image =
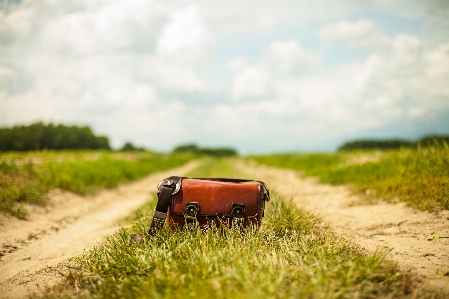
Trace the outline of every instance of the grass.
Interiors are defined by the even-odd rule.
[[[52,189],[59,188],[83,195],[93,193],[102,188],[113,188],[122,183],[137,179],[154,172],[171,168],[185,163],[194,157],[190,155],[168,155],[149,153],[123,153],[84,151],[64,151],[60,152],[0,153],[0,211],[6,212],[21,218],[26,218],[26,212],[22,204],[35,204],[44,205],[49,201],[45,193]]]
[[[417,149],[405,149],[394,151],[385,151],[345,152],[314,154],[284,154],[250,157],[258,163],[302,171],[306,176],[319,176],[321,183],[342,184],[350,184],[355,191],[364,193],[370,199],[381,198],[391,202],[401,201],[405,202],[410,206],[421,210],[436,211],[449,209],[449,148],[440,146]],[[359,160],[356,158],[371,157],[364,163],[353,162]]]
[[[267,205],[266,216],[260,230],[250,229],[243,232],[237,229],[184,230],[172,232],[166,229],[141,243],[130,243],[130,233],[137,232],[146,235],[156,203],[154,199],[127,219],[134,223],[108,238],[105,243],[82,256],[71,260],[68,266],[70,271],[62,284],[45,294],[46,298],[253,298],[408,298],[416,296],[409,279],[398,271],[395,265],[385,261],[382,253],[366,254],[346,240],[339,238],[317,224],[317,220],[310,214],[299,209],[291,202],[275,194]],[[188,176],[240,177],[232,168],[228,160],[210,160]]]

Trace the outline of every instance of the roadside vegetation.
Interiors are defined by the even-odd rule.
[[[298,208],[290,201],[274,194],[268,203],[263,224],[260,230],[249,229],[243,232],[238,229],[210,229],[204,232],[196,229],[179,231],[162,230],[152,238],[145,237],[143,243],[130,243],[130,234],[137,232],[145,236],[150,224],[156,202],[155,198],[127,219],[134,223],[108,238],[106,242],[80,257],[72,259],[66,266],[69,271],[63,283],[44,295],[45,298],[233,298],[397,298],[427,297],[425,293],[414,290],[408,277],[400,273],[395,265],[385,261],[382,253],[366,253],[346,240],[333,235],[310,214]],[[241,177],[232,168],[229,160],[210,160],[188,176]]]
[[[22,204],[34,204],[45,205],[48,200],[46,193],[52,189],[59,188],[83,195],[92,193],[102,188],[113,188],[119,185],[145,176],[151,173],[179,166],[193,159],[193,155],[184,154],[170,155],[145,152],[132,152],[126,153],[103,151],[39,151],[37,152],[16,152],[0,153],[0,211],[9,213],[20,218],[26,218],[27,214]]]
[[[95,149],[110,150],[108,138],[104,136],[96,136],[92,131],[90,127],[69,126],[62,124],[55,125],[51,123],[45,124],[41,122],[37,122],[29,125],[23,125],[11,127],[6,127],[0,128],[0,151],[25,151],[48,150],[79,149]]]
[[[444,146],[444,144],[449,144],[449,135],[428,135],[417,140],[395,139],[360,139],[346,142],[338,148],[339,151],[358,150],[389,149],[412,148],[434,146]]]
[[[434,211],[449,209],[449,146],[436,143],[434,146],[422,147],[414,149],[404,148],[399,150],[343,151],[332,153],[325,153],[303,154],[294,153],[248,157],[257,163],[300,171],[307,176],[319,176],[321,183],[339,184],[350,184],[354,191],[362,193],[370,200],[383,199],[390,202],[404,201],[412,207],[423,210]]]
[[[206,156],[218,158],[223,157],[237,156],[238,154],[236,150],[232,148],[226,147],[210,148],[206,148],[200,147],[195,144],[183,144],[185,145],[180,145],[176,147],[173,151],[173,153],[188,153],[200,156]]]

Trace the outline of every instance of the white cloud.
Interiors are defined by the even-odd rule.
[[[243,2],[230,4],[229,2],[223,1],[209,2],[205,6],[205,14],[206,20],[213,30],[221,34],[228,35],[243,34],[257,30],[267,31],[271,29],[278,21],[276,16],[273,12],[273,8],[282,9],[282,5],[277,5],[277,3],[269,3],[271,2],[259,3]]]
[[[380,130],[396,122],[415,122],[422,124],[449,110],[449,44],[440,38],[438,47],[427,44],[424,38],[408,33],[387,35],[374,20],[364,19],[349,22],[361,11],[367,16],[374,5],[380,15],[391,4],[382,3],[328,2],[325,14],[319,2],[236,2],[234,6],[224,2],[198,2],[194,4],[181,2],[119,1],[48,1],[24,1],[19,4],[6,4],[0,14],[2,60],[0,64],[0,125],[7,125],[38,120],[49,120],[92,125],[95,131],[110,136],[115,147],[127,140],[153,148],[166,150],[181,142],[194,141],[210,145],[216,144],[237,146],[245,151],[258,151],[324,148],[346,136],[374,129]],[[334,41],[340,41],[356,52],[361,47],[367,56],[354,58],[350,56],[329,67],[327,54],[334,50]],[[423,17],[423,13],[411,8],[403,16]],[[407,5],[395,3],[395,14]],[[174,133],[170,138],[160,132],[167,130]],[[320,31],[317,24],[325,24]]]
[[[297,41],[293,40],[286,41],[276,41],[272,43],[266,52],[267,63],[277,69],[281,75],[296,73],[300,73],[305,71],[308,65],[312,64],[311,57],[307,55],[304,49],[299,45]]]
[[[14,86],[18,84],[18,81],[17,72],[13,69],[9,67],[4,66],[0,66],[0,90],[9,90],[13,88],[14,88]]]
[[[441,45],[433,51],[427,54],[426,59],[427,63],[426,74],[432,78],[437,78],[439,77],[443,79],[447,79],[449,75],[449,42],[448,42]],[[445,86],[449,88],[449,87],[449,86]]]
[[[180,67],[176,65],[160,64],[162,65],[158,65],[155,81],[158,82],[161,87],[168,90],[176,90],[189,92],[196,91],[204,91],[206,88],[206,84],[204,80],[197,75],[194,69],[190,68]]]
[[[245,68],[249,66],[249,64],[246,58],[239,56],[241,57],[236,57],[229,62],[228,61],[228,66],[231,70],[235,72],[240,71]]]
[[[254,99],[261,98],[265,97],[269,95],[271,80],[271,76],[269,71],[265,67],[261,66],[248,66],[242,68],[233,76],[231,84],[231,98],[233,102],[238,102],[242,100],[249,99]],[[239,63],[239,61],[229,63],[231,66]]]
[[[0,66],[0,79],[1,81],[8,80],[14,80],[14,79],[16,76],[15,71],[11,68],[3,66]]]
[[[0,11],[0,35],[1,41],[5,42],[10,42],[14,39],[23,38],[29,36],[33,30],[33,23],[28,21],[32,18],[35,12],[30,8],[20,10],[16,10],[6,14],[6,11]]]
[[[142,78],[148,82],[154,83],[157,87],[166,91],[177,92],[202,92],[206,91],[207,85],[205,81],[198,73],[197,69],[193,66],[187,66],[175,62],[177,61],[164,60],[157,56],[151,56],[149,57],[139,59],[137,71]]]
[[[164,28],[161,35],[159,36],[157,49],[158,55],[163,57],[166,56],[178,55],[182,54],[191,56],[200,54],[203,50],[205,45],[210,38],[209,34],[202,19],[200,11],[197,6],[190,6],[181,11],[176,11],[171,14],[169,23]]]
[[[161,29],[159,24],[164,18],[161,11],[154,5],[150,2],[136,2],[131,5],[126,2],[106,2],[104,5],[90,9],[85,9],[62,15],[49,20],[46,23],[42,31],[42,37],[46,44],[46,51],[56,51],[61,52],[67,55],[87,55],[93,53],[108,53],[119,52],[124,50],[133,51],[143,51],[147,53],[154,52],[154,48],[156,43],[156,37]]]
[[[255,118],[267,119],[267,124],[261,125],[267,132],[272,125],[269,120],[276,120],[278,127],[297,135],[298,126],[306,127],[313,131],[320,129],[322,135],[331,138],[331,134],[351,134],[380,128],[399,121],[421,120],[427,117],[434,117],[436,112],[448,110],[447,94],[448,86],[442,86],[444,77],[448,83],[449,64],[445,63],[449,57],[449,48],[446,44],[431,52],[425,54],[421,42],[416,36],[400,34],[391,38],[384,34],[374,22],[366,20],[354,22],[342,21],[324,27],[321,37],[339,39],[350,45],[356,47],[369,47],[372,52],[362,63],[345,64],[332,71],[318,72],[290,72],[290,67],[310,61],[312,56],[303,49],[300,44],[293,40],[272,42],[265,52],[264,59],[251,65],[240,56],[230,63],[234,72],[231,94],[235,99],[256,96],[263,100],[253,107]],[[267,64],[276,66],[283,76],[276,75],[276,69],[266,69]],[[263,78],[270,78],[266,81],[257,80],[261,69],[265,70]],[[251,86],[264,86],[254,91],[250,90]],[[250,84],[256,81],[260,84]]]
[[[321,38],[325,40],[343,40],[351,46],[363,46],[372,48],[383,49],[388,42],[388,38],[381,30],[378,25],[371,20],[366,19],[362,19],[355,22],[351,22],[347,20],[342,20],[325,26],[320,33]]]

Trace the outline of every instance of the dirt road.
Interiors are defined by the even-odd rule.
[[[0,298],[21,298],[33,292],[38,292],[46,286],[51,286],[61,278],[55,271],[48,270],[64,260],[79,255],[119,229],[118,220],[126,216],[149,200],[156,191],[157,183],[163,178],[174,174],[182,175],[198,166],[198,162],[192,162],[182,167],[154,174],[131,184],[122,186],[114,190],[105,190],[94,196],[81,197],[71,193],[59,191],[54,191],[49,195],[51,199],[51,206],[45,208],[41,207],[29,207],[30,217],[26,222],[0,213]]]
[[[94,196],[82,197],[67,192],[55,191],[50,194],[52,205],[46,208],[30,207],[30,220],[24,221],[0,214],[0,298],[20,298],[32,292],[42,291],[44,287],[58,282],[61,277],[51,268],[68,258],[79,255],[119,229],[118,220],[127,215],[145,203],[156,190],[156,184],[161,178],[174,174],[184,174],[198,165],[194,162],[180,168],[155,174],[144,179],[117,189],[103,191]],[[322,219],[324,225],[329,226],[337,233],[348,237],[368,250],[380,249],[389,252],[387,257],[397,262],[403,270],[413,273],[419,285],[425,288],[449,293],[449,276],[438,275],[437,271],[449,271],[449,211],[433,214],[410,209],[401,204],[392,205],[383,203],[368,205],[363,203],[359,196],[352,195],[348,188],[318,184],[315,178],[303,178],[293,171],[246,164],[239,162],[236,167],[250,177],[265,181],[271,189],[288,198],[292,198],[297,204]]]
[[[341,235],[349,237],[356,243],[368,250],[380,250],[388,252],[387,258],[397,262],[404,271],[413,273],[419,285],[424,288],[449,294],[449,276],[442,275],[445,271],[449,271],[449,211],[445,211],[435,214],[419,211],[406,207],[402,204],[389,204],[385,203],[371,204],[366,204],[360,196],[353,195],[346,186],[334,186],[319,184],[317,178],[301,178],[297,172],[269,167],[237,163],[237,168],[250,177],[265,181],[272,190],[285,197],[290,198],[301,207],[311,212],[322,220],[324,225],[330,225],[331,229]]]

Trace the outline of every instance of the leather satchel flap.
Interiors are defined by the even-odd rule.
[[[200,207],[198,216],[205,215],[215,216],[216,215],[231,215],[233,203],[243,204],[245,207],[245,217],[252,216],[256,216],[258,212],[261,199],[261,189],[258,182],[244,183],[223,182],[192,179],[183,179],[181,190],[173,196],[172,206],[171,209],[175,214],[182,215],[185,213],[185,206],[186,202],[198,202]]]

